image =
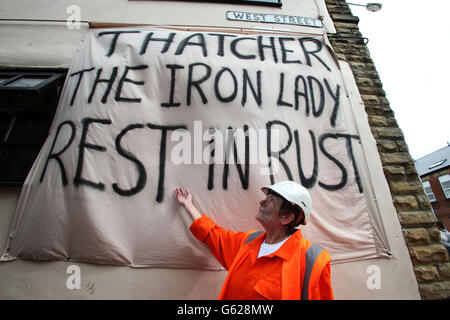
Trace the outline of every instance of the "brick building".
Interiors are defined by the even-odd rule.
[[[422,181],[424,188],[424,190],[431,203],[436,219],[442,221],[448,230],[450,227],[450,146],[445,147],[425,156],[420,158],[415,161],[415,166]]]
[[[67,1],[57,6],[39,4],[28,0],[28,6],[18,6],[9,0],[0,5],[5,17],[11,17],[0,35],[9,41],[11,48],[37,50],[26,56],[17,56],[4,46],[0,63],[8,80],[27,74],[33,78],[34,66],[47,75],[47,82],[32,90],[10,93],[5,87],[1,94],[10,98],[1,102],[0,108],[9,117],[2,118],[3,142],[1,146],[11,152],[19,155],[23,146],[33,149],[33,157],[24,157],[17,171],[2,171],[3,186],[0,191],[1,237],[7,237],[9,224],[18,200],[24,176],[39,148],[38,140],[45,136],[54,113],[62,79],[88,25],[93,26],[95,21],[101,21],[105,27],[120,21],[124,25],[148,24],[180,27],[188,30],[196,27],[206,30],[210,27],[220,30],[230,28],[249,34],[256,31],[287,32],[277,25],[251,21],[231,21],[226,18],[226,11],[231,9],[243,11],[312,16],[325,22],[324,30],[337,58],[349,66],[352,74],[350,82],[355,83],[370,127],[371,136],[374,140],[379,158],[384,173],[382,182],[393,203],[380,204],[393,206],[394,215],[389,211],[383,212],[395,259],[375,259],[333,265],[334,286],[339,299],[450,299],[450,266],[448,253],[441,244],[430,202],[425,194],[412,158],[388,100],[364,39],[358,28],[359,19],[352,14],[347,3],[341,0],[306,1],[300,5],[297,0],[259,1],[252,4],[247,1],[234,1],[230,4],[218,3],[177,2],[178,6],[173,6],[173,1],[132,1],[116,0],[117,6],[106,12],[97,8],[110,3],[100,1],[95,6],[86,1],[77,1],[83,9],[83,28],[69,32],[65,27],[66,9],[74,1]],[[66,262],[52,262],[40,267],[44,276],[31,272],[37,266],[25,261],[16,261],[0,265],[0,297],[13,298],[93,298],[127,298],[214,299],[226,274],[212,271],[164,269],[134,270],[117,267],[104,267],[81,264],[86,283],[95,282],[97,286],[96,296],[87,284],[79,291],[67,291],[62,284],[66,281]],[[366,285],[367,271],[374,264],[382,271],[381,289],[371,289]],[[38,135],[14,136],[12,127],[19,125],[26,129],[33,121],[38,123]],[[290,26],[293,34],[318,32],[308,27]],[[60,40],[57,52],[50,47],[49,34]],[[3,153],[5,163],[13,161],[14,155],[6,157],[7,153]],[[36,105],[27,104],[29,95]],[[6,82],[0,79],[0,87]]]
[[[353,16],[347,3],[339,0],[326,0],[327,6],[336,27],[337,34],[331,36],[333,48],[341,59],[349,61],[364,103],[373,135],[376,140],[386,178],[389,182],[390,189],[414,267],[422,299],[448,299],[450,295],[450,266],[448,254],[445,249],[440,243],[440,236],[435,224],[435,219],[428,199],[425,195],[413,161],[410,155],[401,130],[398,126],[394,116],[394,112],[390,106],[368,49],[358,28],[359,17]]]

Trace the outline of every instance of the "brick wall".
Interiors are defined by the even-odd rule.
[[[422,299],[450,299],[450,269],[449,256],[444,246],[440,244],[440,234],[436,226],[435,219],[428,199],[424,193],[423,188],[416,171],[402,132],[397,123],[393,112],[385,95],[382,84],[363,37],[358,28],[359,18],[352,15],[347,3],[342,0],[325,0],[330,15],[334,22],[337,34],[329,34],[331,44],[339,59],[347,61],[351,68],[364,103],[372,133],[376,141],[385,176],[390,186],[390,190],[410,255]]]
[[[448,230],[450,230],[450,199],[446,198],[445,194],[443,190],[439,181],[439,177],[446,174],[450,174],[450,168],[446,168],[431,173],[427,175],[421,177],[422,181],[429,181],[434,194],[436,199],[437,200],[431,204],[434,210],[435,215],[438,220],[442,221]]]

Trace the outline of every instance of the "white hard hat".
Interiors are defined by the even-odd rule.
[[[283,197],[294,205],[302,209],[304,213],[305,217],[305,221],[310,215],[312,206],[312,202],[311,197],[307,189],[298,183],[293,181],[281,181],[270,186],[264,187],[261,189],[266,195],[269,189],[274,191],[278,194]]]

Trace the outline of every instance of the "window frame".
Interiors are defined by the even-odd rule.
[[[435,195],[432,189],[430,182],[427,179],[426,181],[422,181],[422,183],[425,195],[426,195],[430,202],[437,202],[437,200]],[[427,188],[429,188],[430,192],[427,192]],[[433,199],[429,196],[432,195]]]
[[[192,2],[196,2],[203,3],[207,2],[212,3],[226,3],[230,4],[247,5],[257,5],[275,7],[282,7],[282,0],[180,0],[178,1]],[[148,0],[127,0],[130,1],[150,1]],[[168,1],[166,0],[153,0],[156,1]]]
[[[439,176],[438,179],[439,182],[442,190],[446,199],[450,199],[450,185],[448,187],[444,187],[443,184],[444,183],[446,182],[450,184],[450,178],[450,174],[446,174]],[[448,178],[444,181],[441,180],[444,180],[440,178]]]
[[[0,116],[2,120],[0,131],[0,160],[9,164],[4,168],[13,172],[10,176],[0,176],[0,187],[22,186],[30,169],[29,162],[35,152],[41,149],[47,136],[41,133],[50,129],[68,70],[64,68],[53,69],[47,68],[18,68],[0,67]],[[43,80],[33,86],[9,86],[7,85],[24,77],[35,77]],[[29,140],[30,135],[21,130],[27,130],[26,125],[37,125],[38,138]],[[15,158],[12,154],[18,151],[25,155],[16,161],[8,161]]]
[[[61,73],[57,72],[47,72],[25,71],[8,71],[0,70],[0,76],[6,75],[11,77],[6,80],[2,79],[0,83],[0,92],[6,92],[10,91],[19,92],[34,92],[39,94],[44,92],[51,88],[52,84],[61,79],[65,75]],[[24,77],[42,77],[45,79],[34,86],[30,87],[13,87],[7,86],[10,84]]]

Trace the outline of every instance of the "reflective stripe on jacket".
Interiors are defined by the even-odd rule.
[[[300,230],[296,231],[277,252],[278,256],[283,257],[281,276],[281,299],[288,300],[308,299],[312,300],[325,299],[333,299],[333,293],[330,278],[330,264],[331,258],[326,250],[303,238]],[[212,253],[229,272],[219,295],[219,299],[223,298],[230,281],[230,276],[233,272],[251,253],[259,249],[265,237],[265,233],[241,232],[226,231],[205,215],[204,215],[192,224],[190,229],[196,238],[208,245]]]

